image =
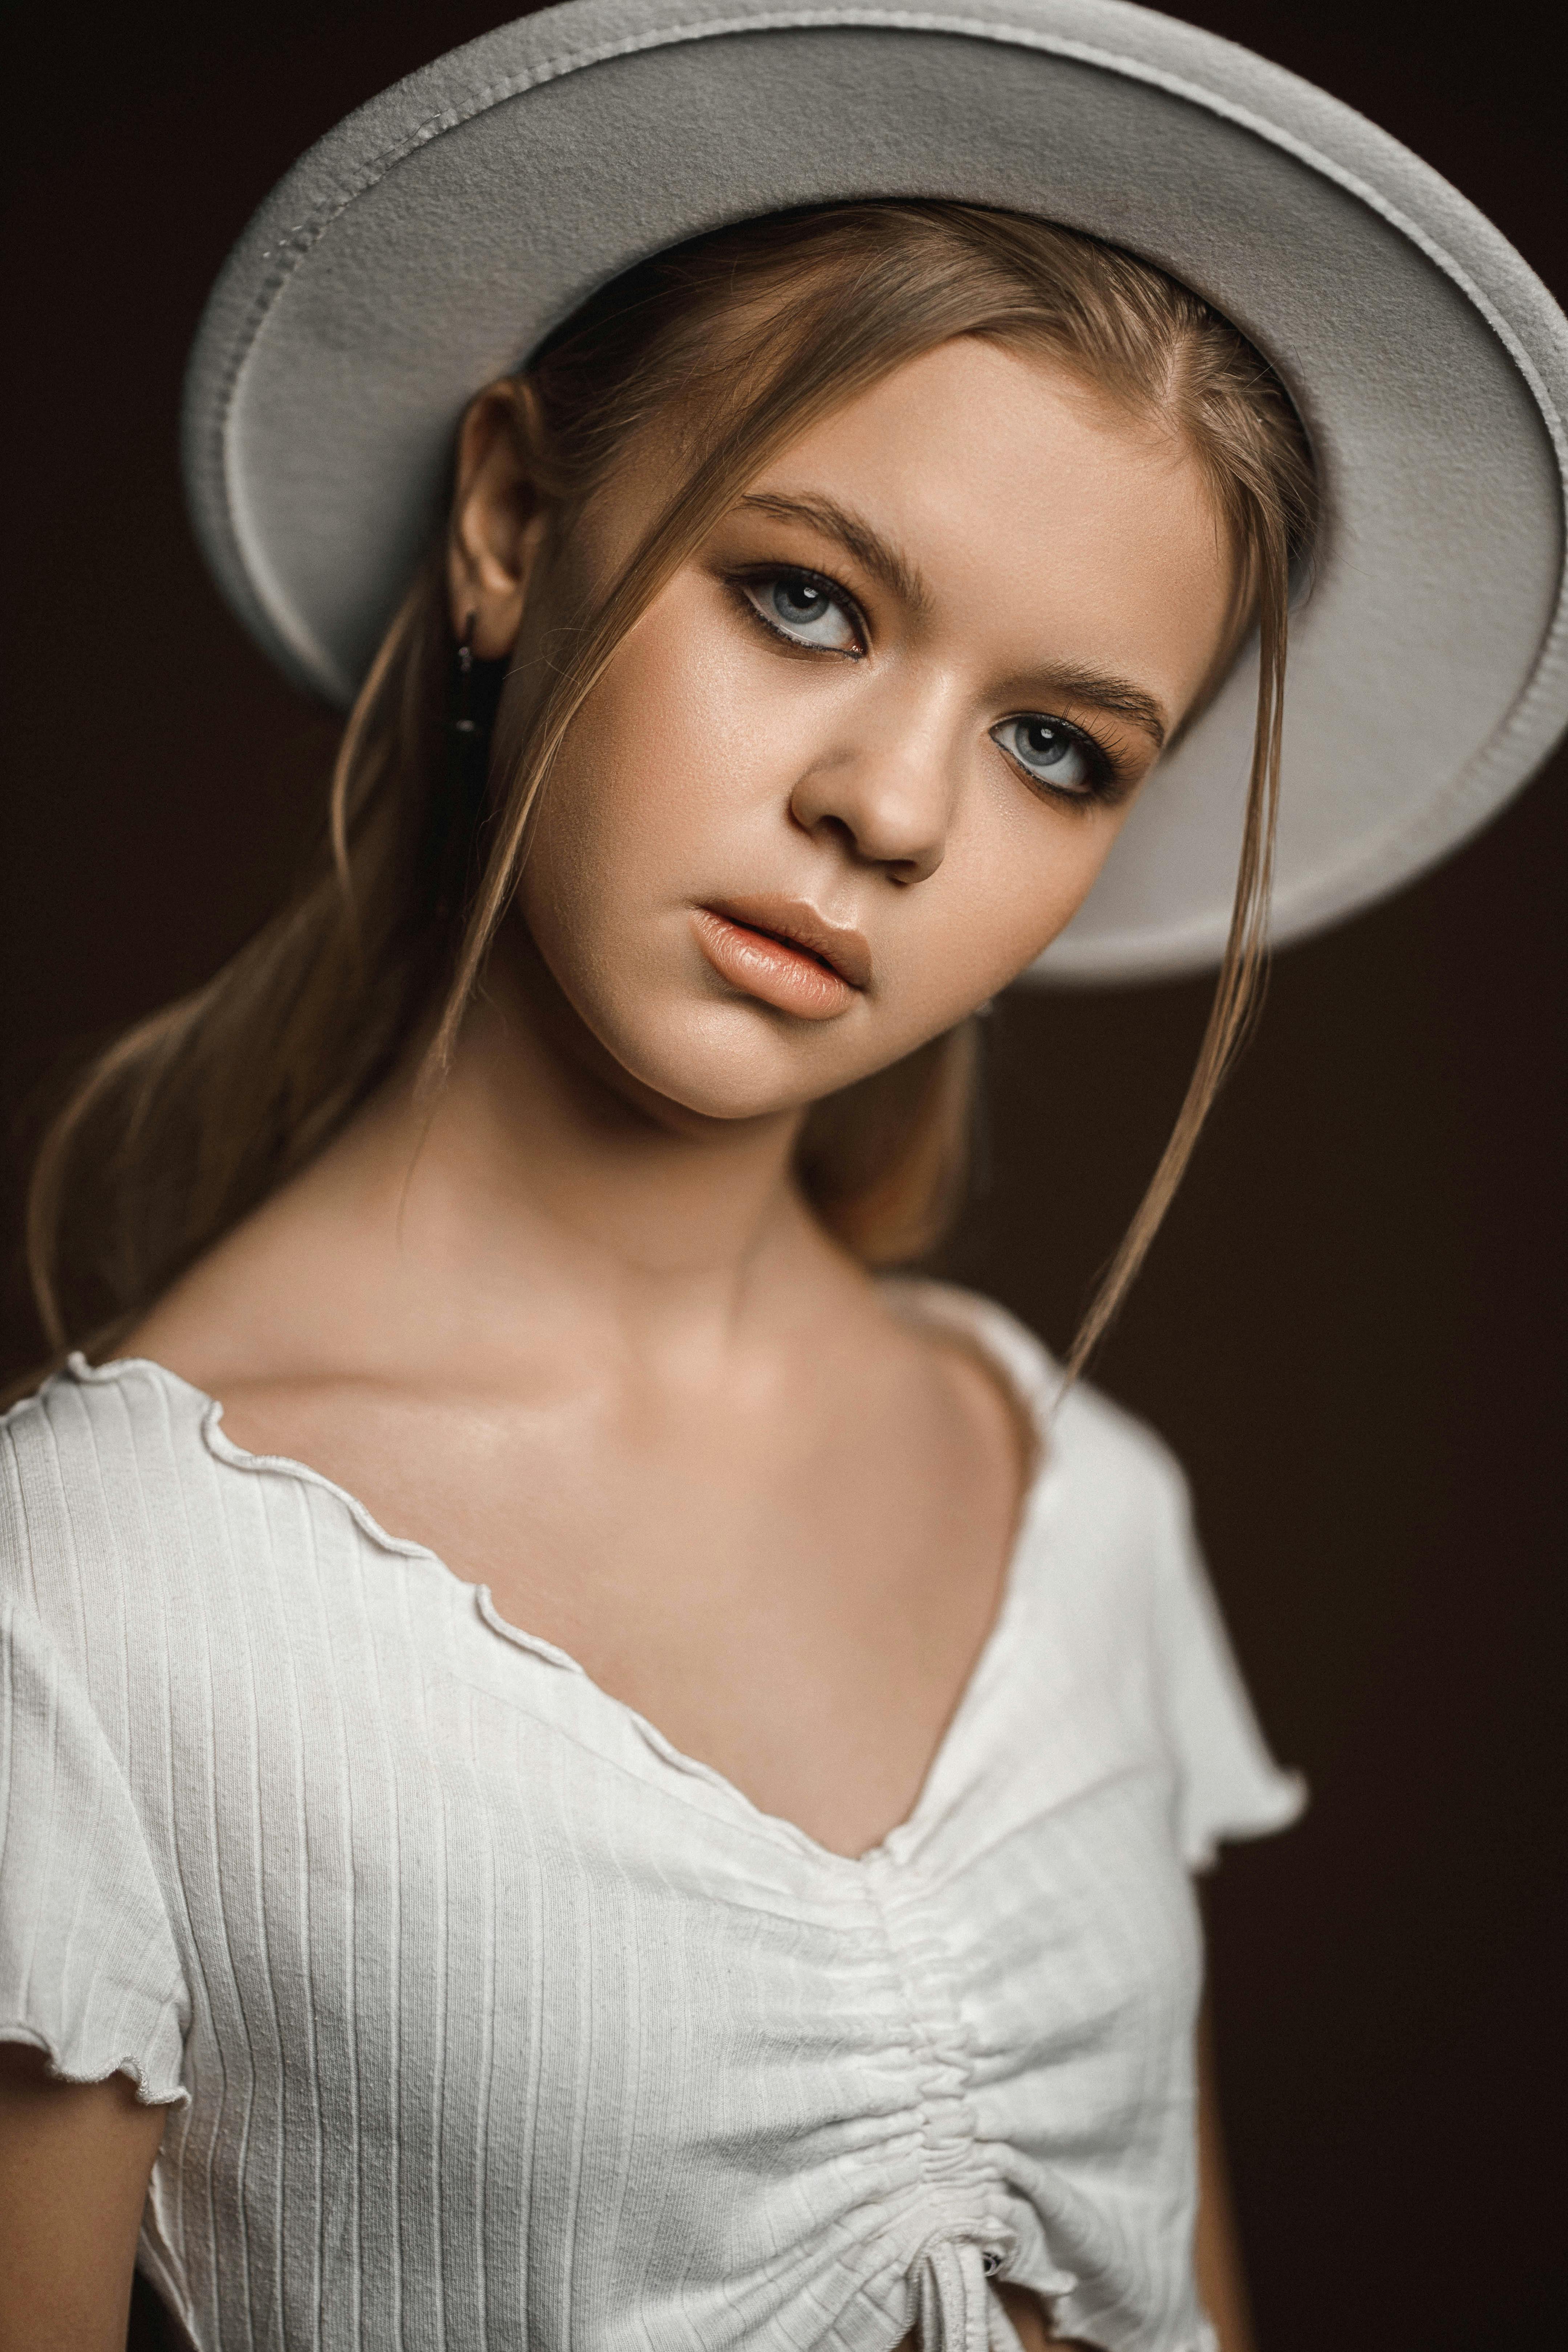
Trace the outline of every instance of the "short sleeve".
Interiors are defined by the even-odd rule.
[[[1161,1560],[1157,1612],[1158,1677],[1167,1733],[1173,1752],[1178,1787],[1177,1832],[1187,1867],[1199,1871],[1213,1865],[1220,1842],[1272,1832],[1297,1820],[1308,1800],[1300,1775],[1280,1769],[1268,1751],[1241,1676],[1197,1543],[1185,1482],[1172,1464],[1170,1511]]]
[[[184,2104],[181,2062],[191,2007],[162,1890],[128,1782],[79,1681],[55,1650],[37,1615],[23,1603],[0,1604],[0,2040],[30,2044],[47,2053],[52,2071],[68,2081],[98,2082],[121,2070],[132,2076],[146,2104]]]

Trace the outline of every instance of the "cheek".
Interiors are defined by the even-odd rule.
[[[1058,809],[1021,794],[983,790],[974,793],[950,838],[941,868],[921,889],[927,895],[924,921],[914,924],[896,974],[900,1007],[932,1029],[947,1026],[1007,985],[1064,929],[1089,895],[1110,852],[1129,806]]]
[[[545,961],[571,1000],[594,1023],[590,1002],[608,985],[637,985],[638,940],[628,917],[649,898],[664,845],[650,806],[655,795],[638,793],[637,766],[614,741],[605,743],[585,712],[563,750],[539,805],[519,887],[520,908]]]
[[[769,796],[763,774],[767,763],[753,730],[742,726],[721,663],[695,632],[671,625],[657,607],[622,648],[572,726],[540,805],[520,887],[520,905],[541,950],[580,1011],[592,1017],[584,992],[629,998],[648,985],[668,946],[668,924],[710,878],[715,852],[729,838],[742,836]]]
[[[678,699],[667,693],[644,694],[629,648],[622,653],[572,723],[542,801],[529,862],[535,871],[549,871],[553,883],[580,890],[594,871],[604,872],[623,862],[637,866],[661,837],[660,819],[670,815],[667,779],[686,749]]]
[[[721,816],[744,777],[743,751],[755,749],[755,728],[744,723],[722,647],[708,642],[702,628],[660,604],[632,632],[574,723],[558,772],[571,772],[574,793],[583,807],[583,819],[610,842],[626,828],[651,840],[674,829],[696,834]]]

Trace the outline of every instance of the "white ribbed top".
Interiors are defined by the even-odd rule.
[[[171,2112],[146,2215],[141,2261],[202,2352],[885,2352],[913,2328],[931,2352],[975,2352],[1016,2341],[986,2278],[994,2271],[1057,2300],[1058,2328],[1122,2352],[1194,2352],[1212,2342],[1193,2297],[1194,2020],[1201,1953],[1187,1873],[1222,1836],[1281,1825],[1301,1800],[1263,1749],[1195,1554],[1181,1475],[1155,1439],[1086,1387],[1062,1406],[1030,1494],[999,1617],[910,1818],[866,1857],[848,1861],[756,1808],[417,1546],[391,1538],[330,1481],[229,1444],[216,1403],[153,1363],[77,1361],[0,1425],[0,2037],[36,2043],[74,2080],[125,2070]],[[910,1309],[959,1325],[998,1362],[1041,1417],[1058,1375],[1033,1339],[988,1304],[927,1285],[900,1286]]]

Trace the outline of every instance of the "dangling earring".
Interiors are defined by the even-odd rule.
[[[462,813],[471,821],[482,811],[487,782],[491,734],[510,656],[491,659],[478,656],[472,649],[477,616],[470,612],[456,648],[448,685],[447,732],[452,778]]]
[[[476,864],[472,852],[473,834],[484,812],[488,787],[491,734],[510,656],[489,659],[476,656],[472,646],[478,616],[470,611],[456,647],[448,677],[445,727],[447,789],[443,805],[437,806],[433,850],[438,867],[446,867],[455,855],[470,878]],[[443,918],[450,912],[458,875],[444,872],[437,904]],[[468,879],[462,880],[455,894],[459,899],[467,897]]]
[[[450,723],[455,732],[461,735],[471,735],[474,730],[471,705],[473,658],[472,642],[478,616],[471,611],[467,617],[462,636],[457,646],[454,706]]]

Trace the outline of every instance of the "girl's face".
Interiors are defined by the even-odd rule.
[[[963,338],[919,357],[808,431],[767,467],[632,629],[574,725],[542,804],[521,887],[520,908],[542,958],[579,1019],[638,1087],[691,1111],[731,1120],[817,1099],[902,1056],[984,1003],[1043,950],[1083,901],[1159,751],[1206,678],[1227,623],[1232,562],[1196,461],[1049,361]],[[668,470],[652,446],[603,495],[567,550],[573,598],[604,590],[667,495]],[[548,646],[561,580],[547,570],[523,604],[524,676]],[[516,486],[474,527],[503,558]],[[486,460],[467,495],[483,499]]]

